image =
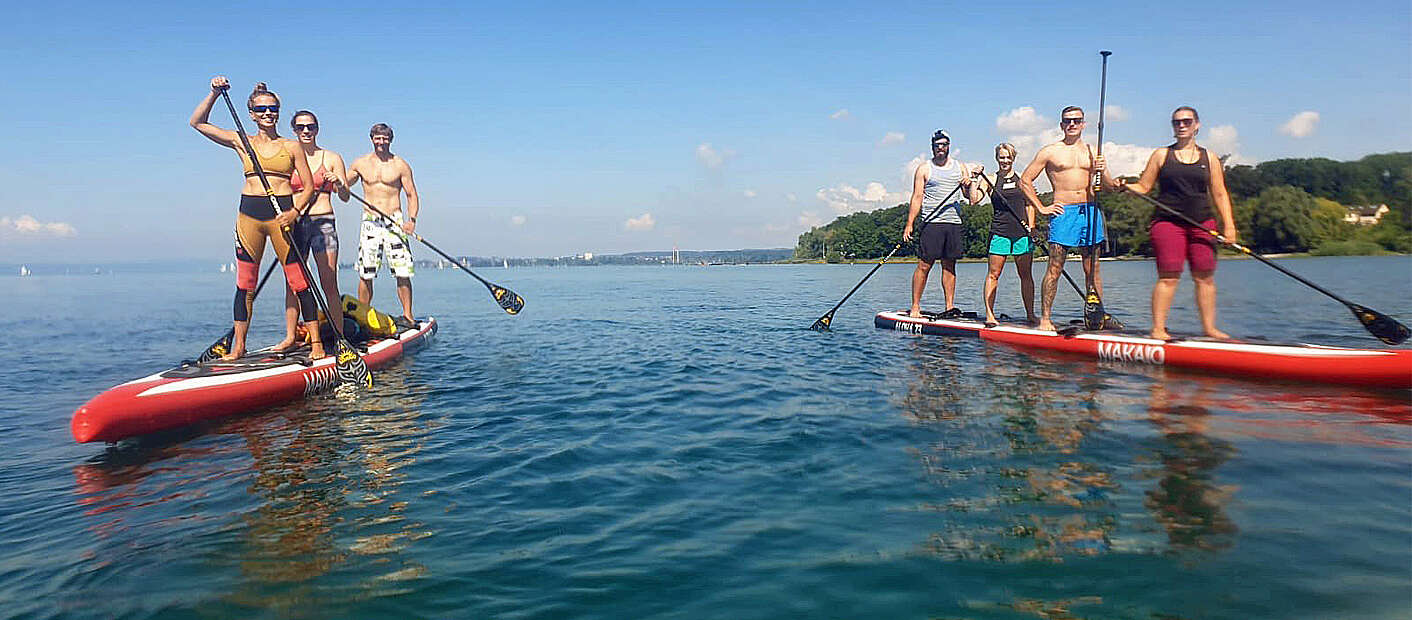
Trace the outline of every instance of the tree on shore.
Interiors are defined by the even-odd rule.
[[[1374,251],[1412,252],[1412,152],[1370,155],[1356,161],[1340,162],[1324,158],[1275,160],[1254,166],[1236,165],[1225,170],[1242,242],[1259,252],[1368,253]],[[816,260],[831,256],[836,260],[881,258],[899,241],[908,205],[903,204],[875,211],[850,214],[801,235],[795,249],[795,259]],[[1104,255],[1151,256],[1149,229],[1153,208],[1134,196],[1104,192],[1099,197],[1107,223],[1108,239]],[[992,206],[984,204],[963,206],[962,217],[967,237],[966,257],[979,258],[986,256]],[[1387,204],[1391,211],[1375,226],[1358,226],[1343,221],[1350,207]],[[1038,217],[1036,238],[1047,237],[1047,217]],[[915,248],[909,244],[898,251],[898,256],[914,256]]]

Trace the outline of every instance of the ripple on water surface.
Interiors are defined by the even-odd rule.
[[[0,388],[5,409],[0,534],[9,550],[0,566],[0,595],[20,617],[654,617],[1179,618],[1396,617],[1409,607],[1412,470],[1412,405],[1407,394],[1201,377],[1189,373],[1029,353],[979,342],[914,336],[871,328],[872,312],[905,304],[910,266],[887,266],[836,316],[834,333],[811,333],[806,327],[868,271],[862,266],[495,270],[494,278],[527,298],[524,314],[508,318],[460,273],[419,273],[418,308],[443,322],[436,344],[378,374],[376,388],[359,398],[334,395],[113,447],[75,446],[67,436],[66,417],[88,395],[186,356],[224,326],[181,318],[218,313],[229,282],[159,277],[179,306],[166,328],[94,329],[87,304],[102,297],[115,324],[136,323],[148,308],[102,287],[129,290],[134,281],[83,279],[68,294],[10,291],[20,304],[51,307],[64,328],[44,328],[49,342],[116,348],[138,332],[144,341],[120,359],[77,346],[79,359],[43,355],[32,343],[0,350],[0,358],[34,389]],[[1289,304],[1281,323],[1255,310],[1290,292],[1234,260],[1220,272],[1224,316],[1232,331],[1337,344],[1367,340],[1357,325],[1323,323],[1326,306]],[[1105,264],[1109,305],[1139,324],[1147,290],[1151,264]],[[1412,307],[1412,292],[1366,286],[1346,293],[1383,311]],[[1348,263],[1314,259],[1295,266],[1332,282]],[[959,269],[963,307],[984,276],[979,264]],[[1019,315],[1012,282],[1005,280],[1000,307]],[[1191,313],[1179,296],[1174,328]],[[1408,268],[1406,257],[1396,259],[1370,268]]]

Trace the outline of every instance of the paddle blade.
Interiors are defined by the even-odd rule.
[[[336,372],[341,383],[353,385],[362,388],[372,388],[373,380],[371,373],[362,359],[350,345],[343,339],[339,339],[336,348]]]
[[[824,332],[829,331],[834,312],[832,310],[818,319],[811,325],[810,329],[814,331]]]
[[[1349,308],[1362,325],[1373,335],[1385,343],[1392,345],[1397,345],[1406,341],[1412,333],[1407,326],[1384,314],[1357,304],[1349,304]]]
[[[221,357],[229,353],[234,335],[234,330],[233,328],[207,348],[197,359],[197,363],[204,363]]]
[[[1085,301],[1083,314],[1084,326],[1086,330],[1093,331],[1102,330],[1106,314],[1103,307],[1101,299],[1094,287],[1090,287],[1085,297]]]
[[[518,314],[522,309],[524,305],[524,299],[517,294],[507,289],[487,283],[487,286],[495,299],[500,306],[507,314],[514,315]]]
[[[1104,329],[1115,330],[1121,330],[1127,327],[1119,320],[1117,318],[1107,314],[1104,314],[1103,321],[1103,325]]]

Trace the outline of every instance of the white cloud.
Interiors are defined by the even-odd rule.
[[[1315,111],[1302,111],[1292,117],[1285,123],[1278,128],[1280,132],[1295,138],[1304,138],[1314,133],[1320,120],[1320,114]]]
[[[1002,133],[1015,134],[1033,134],[1054,127],[1054,122],[1038,114],[1033,106],[1022,106],[1002,114],[996,118],[995,125]]]
[[[905,200],[905,195],[899,192],[889,192],[882,183],[874,181],[867,184],[862,190],[844,183],[840,183],[833,187],[819,189],[816,193],[817,198],[828,205],[833,211],[839,215],[891,206]]]
[[[1109,174],[1115,176],[1136,176],[1140,175],[1154,149],[1151,147],[1128,144],[1119,144],[1112,142],[1105,142],[1103,146],[1103,154],[1108,166]]]
[[[60,222],[41,222],[30,215],[24,214],[16,218],[0,217],[0,232],[11,232],[26,235],[49,237],[71,237],[76,236],[77,232],[75,228],[68,223]]]
[[[1225,161],[1226,165],[1245,164],[1251,164],[1256,163],[1239,154],[1240,145],[1238,133],[1235,127],[1231,125],[1220,125],[1205,129],[1206,137],[1198,142],[1210,150],[1212,154],[1219,157],[1227,155],[1231,156]]]
[[[793,203],[797,202],[797,194],[791,192],[784,195],[788,202]]]
[[[720,169],[729,159],[735,155],[734,151],[727,149],[716,149],[709,143],[703,143],[696,147],[695,154],[698,161],[707,168],[714,169]]]
[[[916,169],[929,159],[921,155],[915,156],[902,166],[902,182],[905,187],[911,187]]]
[[[1106,105],[1105,108],[1106,116],[1105,120],[1112,120],[1117,122],[1121,122],[1129,120],[1130,116],[1129,112],[1125,109],[1116,105]]]
[[[905,142],[906,138],[904,133],[889,131],[882,137],[876,145],[880,147],[895,144],[899,144]]]
[[[624,225],[625,230],[636,232],[644,232],[653,230],[656,224],[655,220],[651,213],[645,213],[638,217],[627,219]]]
[[[848,109],[844,108],[831,114],[829,118],[836,120],[846,120],[851,118],[851,114]]]
[[[509,221],[512,226],[519,227],[526,225],[527,220],[526,216],[520,215],[516,215],[511,217]]]
[[[744,198],[753,198],[757,196],[757,192],[752,189],[747,189],[743,191]]]
[[[812,228],[820,226],[824,224],[823,220],[819,216],[816,211],[802,211],[798,217],[797,221],[799,225],[805,228]]]

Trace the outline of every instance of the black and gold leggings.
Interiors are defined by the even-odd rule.
[[[276,221],[274,209],[268,197],[242,195],[235,228],[236,284],[233,313],[235,321],[249,321],[258,282],[258,273],[267,237],[273,246],[278,260],[282,263],[287,282],[298,298],[303,320],[307,322],[317,320],[317,308],[309,284],[300,265],[298,255],[291,249],[289,239]],[[289,210],[293,204],[292,196],[275,196],[282,210]]]

